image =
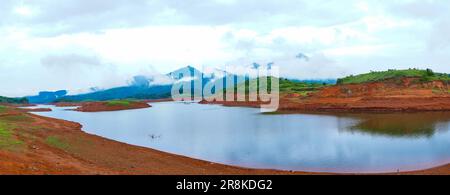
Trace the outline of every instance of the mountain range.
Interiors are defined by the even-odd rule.
[[[43,103],[47,103],[52,102],[67,95],[67,90],[60,90],[55,92],[45,91],[39,92],[39,94],[35,96],[30,96],[26,97],[28,100],[28,102],[38,104]]]
[[[40,103],[63,102],[95,101],[103,101],[117,99],[159,99],[170,98],[173,83],[184,82],[191,82],[191,88],[194,93],[194,83],[202,79],[202,89],[208,82],[223,82],[224,89],[226,86],[226,75],[233,75],[236,83],[239,81],[248,80],[248,77],[231,74],[225,71],[217,69],[210,73],[206,74],[191,66],[187,66],[164,75],[168,79],[172,81],[168,82],[159,82],[155,79],[151,77],[141,76],[135,76],[129,85],[103,90],[97,90],[88,93],[75,95],[67,95],[67,91],[63,90],[52,92],[45,91],[41,92],[36,96],[30,96],[26,97],[30,103]],[[335,83],[335,80],[331,79],[327,80],[299,80],[291,79],[295,82],[318,83]],[[216,90],[222,90],[213,88],[212,93]],[[188,72],[191,75],[183,75]]]

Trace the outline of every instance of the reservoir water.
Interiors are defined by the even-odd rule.
[[[217,105],[202,105],[194,103],[165,102],[163,103],[153,103],[151,108],[109,112],[83,113],[50,106],[38,106],[53,108],[52,112],[34,113],[44,116],[77,122],[83,124],[83,131],[117,141],[224,164],[253,168],[263,168],[287,170],[327,172],[357,172],[364,173],[391,172],[423,169],[445,164],[450,162],[450,112],[379,114],[286,114],[281,115],[261,114],[259,109],[251,108],[225,107]]]

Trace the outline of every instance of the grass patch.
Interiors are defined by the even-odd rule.
[[[272,79],[277,79],[279,84],[279,93],[294,93],[299,94],[302,96],[307,96],[307,94],[315,92],[322,88],[331,85],[324,83],[310,83],[293,81],[288,79],[282,78],[278,78],[270,77],[272,78],[267,77],[267,92],[271,94],[271,85]],[[260,80],[265,77],[261,77],[255,79],[247,80],[238,84],[235,84],[234,89],[235,94],[237,94],[238,89],[245,89],[246,100],[247,99],[250,91],[250,86],[253,86],[259,95],[260,84]],[[230,87],[223,90],[222,95],[224,95],[224,99],[226,99],[225,96],[227,90],[234,90]]]
[[[8,107],[0,105],[0,113],[6,112],[7,108]]]
[[[8,115],[10,116],[5,116],[1,117],[1,120],[7,122],[31,122],[34,120],[30,117],[25,115]]]
[[[429,69],[425,70],[415,69],[408,69],[404,70],[399,70],[377,71],[373,71],[369,73],[354,76],[352,75],[344,78],[338,79],[337,84],[354,84],[372,82],[378,81],[382,81],[388,79],[395,79],[407,77],[415,77],[420,78],[420,82],[426,82],[439,80],[444,81],[450,81],[450,75],[442,73],[436,73]]]
[[[5,123],[0,122],[0,149],[9,148],[18,145],[20,145],[24,142],[18,141],[20,140],[15,139],[12,133],[12,127],[8,125]]]
[[[12,98],[0,96],[0,103],[5,103],[20,104],[28,103],[28,99],[26,98]]]
[[[279,86],[281,94],[282,93],[297,93],[303,95],[307,95],[305,94],[313,92],[321,88],[329,85],[330,84],[322,83],[324,84],[319,83],[315,83],[297,82],[286,79],[281,78],[279,81]]]
[[[47,136],[46,142],[48,145],[61,149],[65,150],[69,148],[69,144],[54,136],[49,136],[48,138]]]
[[[310,94],[312,94],[316,92],[317,91],[303,91],[298,93],[300,94],[298,95],[305,97],[309,95]]]
[[[108,106],[131,106],[129,105],[133,102],[132,101],[126,100],[110,100],[112,101],[107,101],[106,104]]]
[[[432,91],[432,93],[437,94],[444,94],[447,92],[438,88],[433,88]]]
[[[450,94],[450,89],[443,89],[437,88],[433,88],[432,91],[432,93],[437,94]]]

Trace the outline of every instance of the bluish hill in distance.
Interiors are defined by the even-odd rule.
[[[103,101],[117,99],[157,99],[166,98],[170,97],[171,93],[171,85],[165,85],[163,86],[130,86],[118,87],[105,90],[88,93],[84,94],[76,95],[65,96],[56,100],[58,102],[67,102],[90,101]]]
[[[45,103],[49,103],[54,101],[68,94],[66,90],[60,90],[54,92],[46,91],[38,92],[40,93],[36,96],[31,96],[25,97],[28,99],[29,103],[40,104]]]

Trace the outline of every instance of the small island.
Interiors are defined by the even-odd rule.
[[[75,111],[86,112],[93,112],[112,111],[126,110],[135,109],[139,109],[152,107],[149,104],[143,101],[122,100],[110,100],[112,101],[96,102],[86,102],[80,103],[78,108],[74,109]]]

